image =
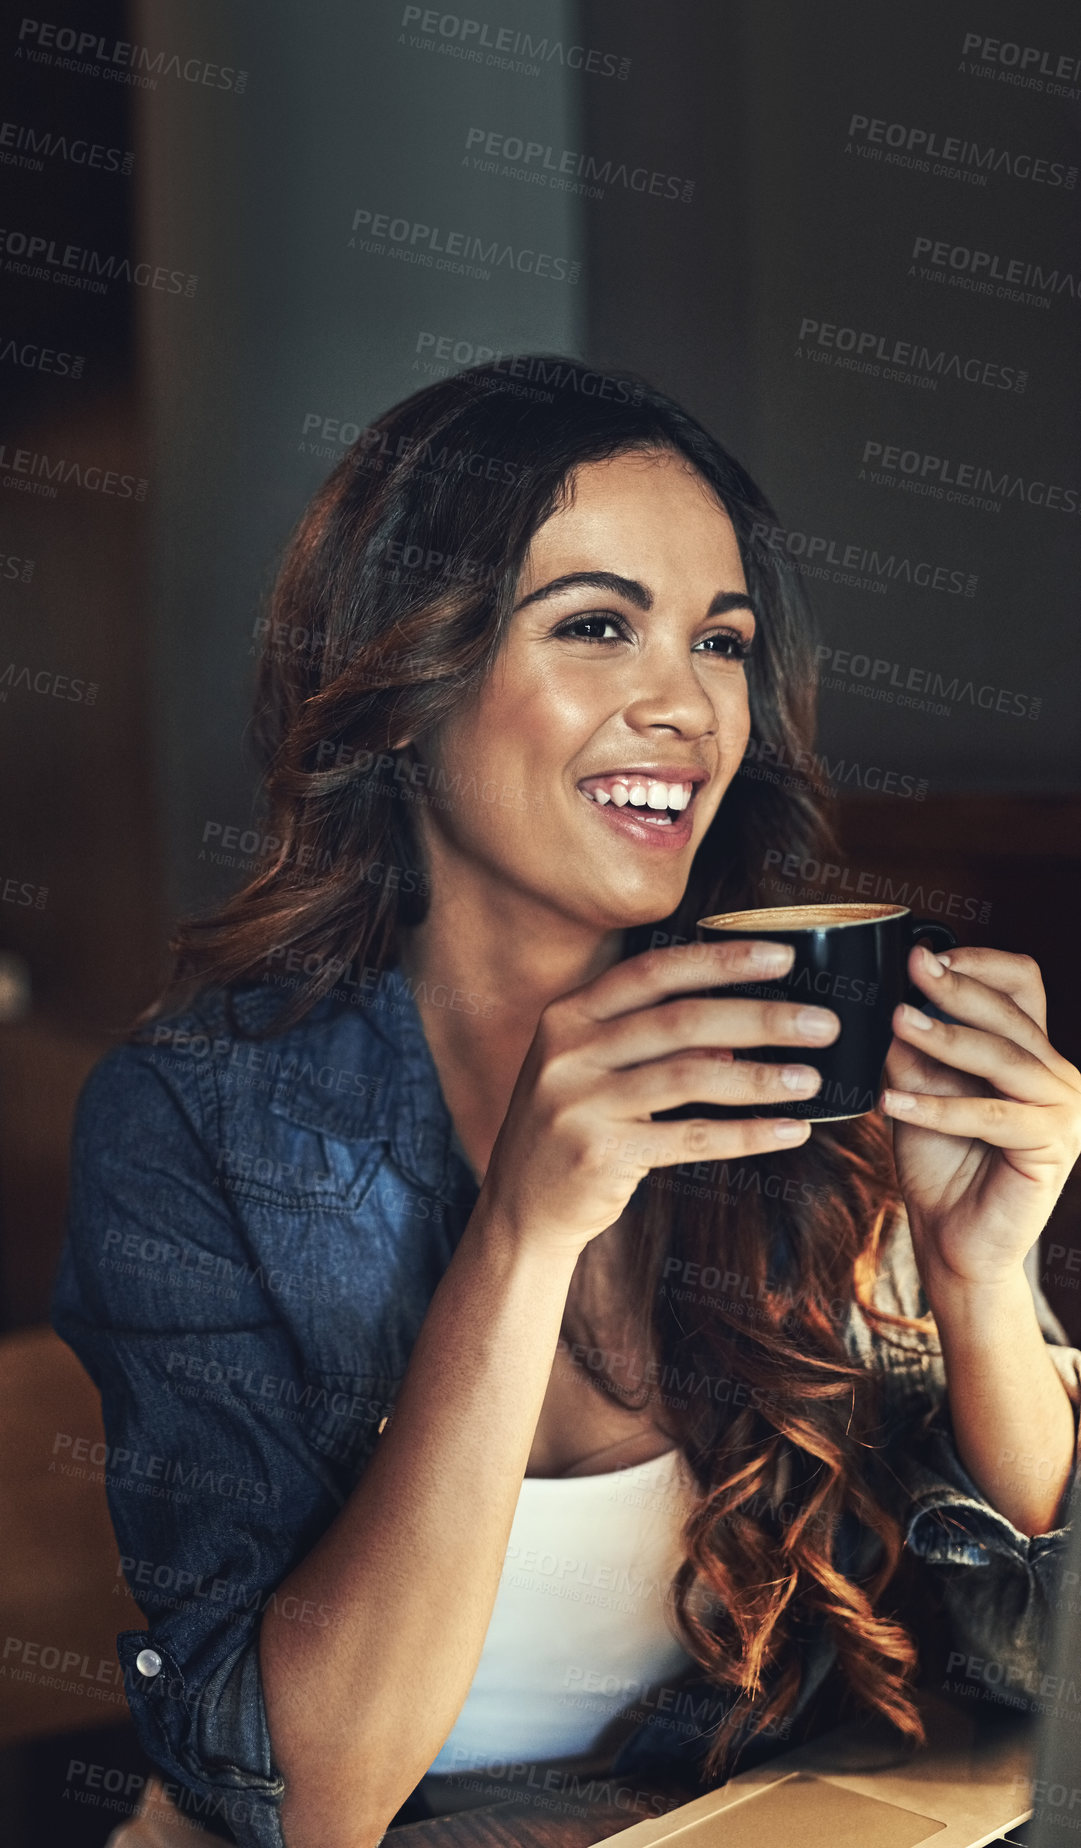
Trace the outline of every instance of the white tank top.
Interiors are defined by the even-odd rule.
[[[678,1533],[695,1497],[692,1477],[678,1447],[639,1465],[595,1476],[523,1479],[483,1651],[462,1711],[428,1775],[479,1769],[499,1760],[539,1762],[591,1752],[613,1718],[655,1692],[692,1662],[668,1616],[670,1583],[683,1555]]]

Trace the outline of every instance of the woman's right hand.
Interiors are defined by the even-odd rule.
[[[797,1061],[785,1065],[734,1058],[735,1048],[823,1046],[836,1038],[841,1023],[831,1009],[740,997],[714,999],[679,991],[775,979],[791,967],[792,947],[763,941],[735,940],[652,948],[617,964],[544,1007],[491,1153],[478,1204],[495,1213],[511,1233],[542,1240],[555,1250],[577,1252],[615,1222],[646,1172],[688,1160],[726,1160],[796,1147],[809,1138],[810,1124],[791,1118],[755,1118],[754,1106],[811,1096],[822,1082],[816,1069]],[[696,1100],[749,1106],[747,1118],[650,1121],[650,1113]]]

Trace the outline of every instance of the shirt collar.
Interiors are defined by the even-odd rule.
[[[477,1194],[477,1184],[447,1107],[410,980],[397,963],[383,972],[365,1014],[391,1052],[382,1118],[397,1165],[448,1202],[465,1191]]]
[[[355,1140],[387,1140],[396,1165],[429,1193],[450,1203],[479,1188],[449,1113],[409,979],[398,964],[382,971],[344,1006],[329,997],[314,1008],[294,1031],[304,1039],[318,1031],[325,1036],[317,1058],[298,1048],[298,1069],[287,1096],[273,1108],[310,1128]],[[335,1066],[345,1071],[356,1056],[358,1021],[374,1035],[372,1083],[357,1094],[322,1087],[319,1072]],[[246,1027],[266,1027],[282,1004],[280,996],[265,988],[236,994],[236,1015]]]

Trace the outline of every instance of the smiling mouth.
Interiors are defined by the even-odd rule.
[[[586,776],[577,786],[582,796],[597,806],[611,806],[615,812],[626,809],[645,819],[659,819],[662,826],[679,819],[691,806],[699,789],[709,780],[708,772],[688,767],[685,771],[667,767],[653,770],[619,770]]]
[[[650,791],[654,798],[654,806],[640,796],[636,802],[627,787],[617,787],[614,791],[601,788],[587,789],[579,784],[578,793],[595,808],[606,809],[613,821],[633,820],[659,832],[676,829],[682,834],[692,832],[693,823],[690,811],[700,785],[695,782],[678,788],[655,784]],[[675,800],[659,805],[661,795],[675,796]]]
[[[595,807],[611,806],[614,815],[624,815],[662,829],[679,823],[692,807],[700,784],[691,783],[680,788],[658,784],[649,785],[648,794],[640,794],[636,801],[627,786],[618,785],[612,790],[597,788],[590,790],[579,785],[579,793]],[[673,798],[662,803],[658,799],[663,795]],[[654,796],[652,803],[648,798],[650,794]],[[640,783],[636,788],[636,792],[642,788]]]

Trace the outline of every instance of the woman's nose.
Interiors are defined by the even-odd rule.
[[[636,666],[636,684],[625,710],[628,723],[644,729],[651,725],[667,724],[695,737],[716,728],[717,714],[713,699],[690,658],[665,651],[651,651]]]

